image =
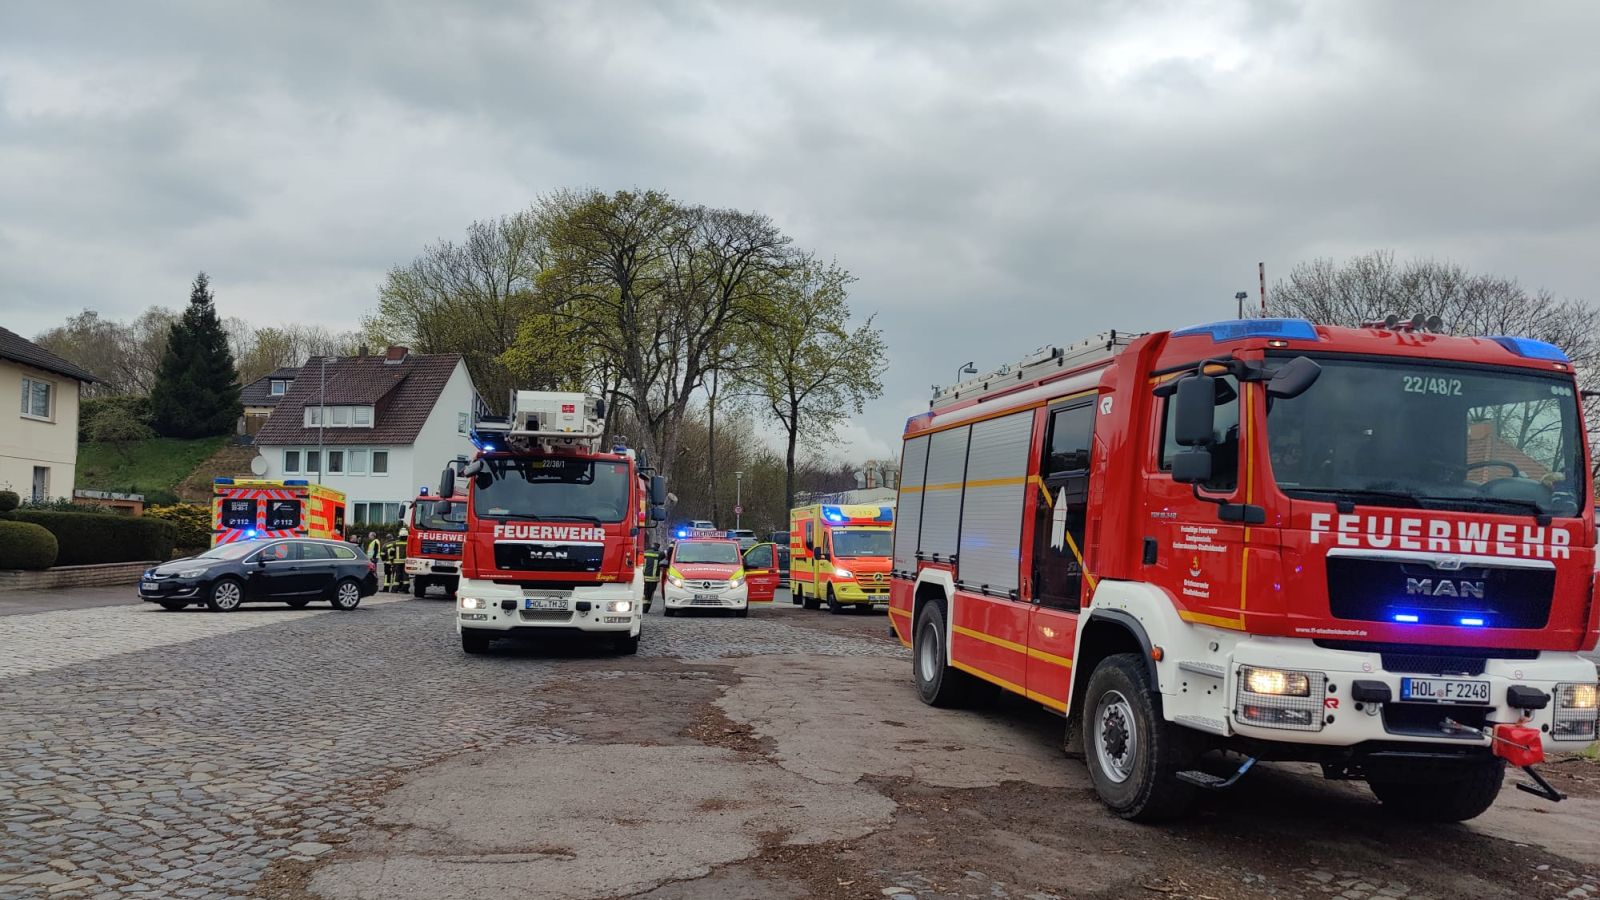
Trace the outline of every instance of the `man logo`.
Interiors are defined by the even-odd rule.
[[[1461,579],[1454,580],[1446,579],[1427,579],[1407,578],[1406,589],[1407,595],[1462,597],[1484,600],[1485,594],[1484,582]]]

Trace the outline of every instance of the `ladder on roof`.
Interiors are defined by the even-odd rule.
[[[1065,371],[1113,358],[1145,333],[1111,330],[1065,347],[1051,345],[1039,348],[1016,362],[936,391],[930,402],[930,410],[937,410],[961,400],[970,400],[1008,389],[1056,370]]]

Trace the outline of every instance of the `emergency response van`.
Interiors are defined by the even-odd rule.
[[[342,492],[300,479],[278,480],[261,480],[220,477],[213,481],[213,546],[241,540],[300,537],[342,540],[345,515],[345,496]]]
[[[847,608],[866,608],[889,601],[894,508],[890,506],[813,504],[791,510],[789,577],[792,600],[808,609],[819,609],[824,602],[835,614]]]

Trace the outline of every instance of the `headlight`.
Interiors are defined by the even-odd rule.
[[[848,569],[840,567],[836,567],[834,570],[834,574],[836,577],[849,579],[854,577],[853,573]]]
[[[607,612],[624,613],[632,612],[633,605],[631,600],[618,600],[616,601],[609,601],[606,606]]]
[[[199,568],[177,572],[177,577],[184,578],[198,578],[203,576],[210,570],[206,568]]]
[[[1567,709],[1587,709],[1592,710],[1597,709],[1597,684],[1563,684],[1558,686],[1558,708]]]
[[[460,608],[470,610],[478,610],[487,608],[486,602],[480,598],[464,596],[460,598]]]
[[[730,578],[728,582],[729,588],[737,588],[744,584],[744,575],[735,575]]]
[[[1253,693],[1266,695],[1306,697],[1310,695],[1310,680],[1306,673],[1244,666],[1241,672],[1241,677],[1247,690]]]
[[[1597,685],[1593,683],[1566,683],[1556,685],[1556,705],[1551,732],[1553,738],[1571,740],[1594,740],[1597,734],[1597,724],[1600,720],[1600,711],[1597,707]]]
[[[669,572],[666,577],[668,583],[675,587],[683,588],[685,584],[684,579],[679,575]]]

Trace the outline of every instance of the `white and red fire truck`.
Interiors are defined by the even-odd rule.
[[[1596,665],[1582,654],[1597,645],[1595,521],[1584,425],[1572,366],[1560,348],[1530,339],[1453,337],[1392,319],[1360,328],[1325,327],[1292,318],[1230,321],[1146,335],[1106,334],[1068,348],[1052,348],[935,394],[930,409],[907,422],[895,531],[891,619],[900,639],[913,648],[914,681],[926,703],[968,703],[999,686],[1067,716],[1068,749],[1081,749],[1099,797],[1124,818],[1151,819],[1179,814],[1202,790],[1227,788],[1259,760],[1317,761],[1330,778],[1363,778],[1386,808],[1435,821],[1471,819],[1493,804],[1508,761],[1525,768],[1533,792],[1560,799],[1531,766],[1549,750],[1578,750],[1596,739]],[[1213,750],[1238,754],[1224,769]]]
[[[484,653],[495,638],[563,634],[611,638],[622,653],[637,651],[643,616],[643,557],[649,525],[664,519],[665,480],[651,475],[634,451],[619,444],[603,449],[604,401],[573,392],[515,391],[506,418],[478,418],[471,437],[479,450],[474,460],[460,469],[461,492],[466,498],[464,542],[457,598],[457,626],[464,652]],[[457,496],[457,468],[442,472],[440,497]]]

